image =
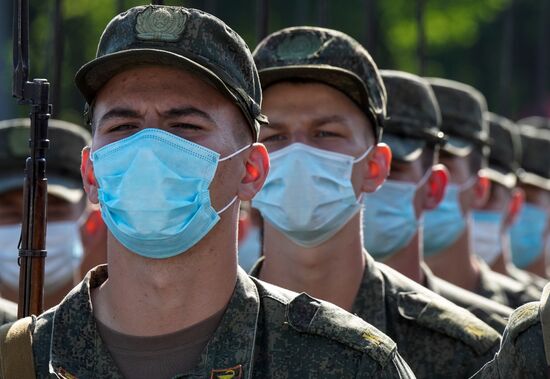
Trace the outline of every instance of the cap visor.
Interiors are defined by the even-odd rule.
[[[515,174],[509,172],[505,172],[505,171],[498,168],[489,166],[483,169],[484,174],[491,180],[502,185],[507,188],[511,189],[515,187],[517,182],[517,178]]]
[[[344,93],[351,98],[362,107],[371,107],[377,112],[381,112],[381,109],[376,109],[369,100],[368,91],[361,79],[355,74],[347,70],[327,65],[294,65],[290,66],[276,67],[259,70],[261,84],[263,88],[280,81],[292,79],[301,79],[317,81],[336,88]]]
[[[465,140],[459,137],[455,137],[447,135],[448,137],[447,142],[442,146],[442,150],[450,154],[460,157],[465,157],[471,153],[473,149],[473,145]]]
[[[406,162],[412,162],[419,158],[426,144],[423,140],[406,137],[396,136],[398,135],[387,133],[382,133],[382,142],[388,144],[392,152],[392,156],[394,159]]]
[[[226,85],[221,78],[208,68],[184,56],[164,50],[152,49],[130,49],[110,54],[97,58],[80,68],[75,77],[76,84],[88,103],[94,99],[97,93],[112,77],[121,72],[126,68],[132,68],[142,65],[159,65],[168,66],[185,69],[200,76],[205,79],[233,100],[239,103],[239,100]]]
[[[84,194],[82,183],[74,180],[52,175],[47,175],[48,183],[48,194],[50,194],[65,200],[71,203],[76,203],[80,201]],[[8,192],[12,190],[22,189],[24,184],[24,172],[19,173],[14,173],[3,177],[0,181],[0,194]]]
[[[526,184],[534,186],[545,190],[550,191],[550,180],[542,177],[536,174],[531,173],[523,171],[519,176],[519,178],[520,182]]]

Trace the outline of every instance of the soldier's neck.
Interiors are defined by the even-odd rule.
[[[168,259],[146,259],[122,248],[111,234],[108,239],[108,280],[92,292],[92,301],[95,317],[108,327],[124,334],[139,336],[151,336],[168,334],[184,329],[201,321],[217,312],[227,305],[235,287],[237,271],[236,254],[236,236],[230,232],[222,235],[213,228],[210,234],[185,253]]]
[[[406,246],[387,259],[382,262],[418,283],[423,284],[425,280],[423,272],[420,265],[422,259],[419,246],[419,233],[417,232]]]
[[[468,226],[458,239],[453,244],[443,251],[434,256],[425,258],[427,263],[435,275],[469,291],[474,291],[479,284],[480,276],[479,267],[471,249],[469,228]]]
[[[264,253],[265,259],[258,277],[262,280],[298,292],[305,292],[313,296],[333,303],[349,311],[352,307],[362,280],[365,264],[365,259],[360,232],[361,225],[358,214],[341,230],[327,242],[313,248],[304,248],[292,242],[281,233],[266,222],[264,228]]]

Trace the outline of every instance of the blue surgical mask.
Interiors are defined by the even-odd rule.
[[[547,212],[543,209],[533,204],[527,203],[523,206],[516,223],[510,228],[511,244],[511,250],[512,260],[515,265],[520,268],[525,268],[534,262],[540,257],[544,250],[544,232],[547,226],[548,216]]]
[[[203,238],[219,220],[219,215],[236,201],[236,196],[219,212],[213,209],[210,203],[209,187],[217,168],[218,162],[229,158],[249,147],[248,146],[221,160],[218,153],[162,130],[154,128],[147,128],[129,137],[110,144],[99,149],[92,154],[95,177],[99,186],[98,193],[102,216],[111,233],[120,243],[131,251],[148,258],[169,258],[185,252]]]
[[[423,186],[431,174],[430,169],[418,183],[414,183],[388,180],[374,193],[366,194],[364,198],[363,227],[363,236],[364,244],[368,252],[377,260],[383,260],[388,258],[408,244],[416,233],[420,224],[414,208],[414,199],[417,189]]]
[[[443,201],[439,205],[436,209],[425,212],[424,217],[423,242],[423,252],[426,257],[434,256],[443,251],[457,241],[459,237],[464,231],[466,227],[466,218],[462,213],[459,198],[460,193],[474,185],[477,178],[473,177],[461,185],[453,184],[448,185]]]
[[[492,266],[502,251],[501,234],[504,216],[503,212],[497,211],[479,211],[477,210],[472,212],[472,236],[474,253],[483,259],[488,264]]]
[[[351,181],[353,165],[364,158],[372,148],[370,148],[359,158],[315,148],[299,143],[294,143],[270,155],[271,169],[263,188],[252,201],[252,205],[260,211],[264,219],[295,243],[304,247],[313,247],[325,242],[333,236],[359,211],[361,206],[355,194]]]

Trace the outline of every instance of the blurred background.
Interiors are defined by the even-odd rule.
[[[316,25],[341,30],[362,42],[372,55],[380,68],[398,69],[426,76],[439,76],[464,82],[476,87],[486,95],[490,109],[513,119],[531,115],[550,116],[550,20],[550,0],[178,0],[165,0],[166,5],[181,5],[202,9],[219,17],[239,33],[253,49],[261,38],[273,31],[292,25]],[[145,2],[130,0],[30,0],[30,29],[30,78],[46,77],[52,83],[51,98],[54,105],[54,117],[82,124],[83,101],[73,84],[73,76],[80,66],[94,57],[98,40],[104,27],[114,15],[128,8]],[[12,46],[12,0],[0,0],[0,120],[26,115],[28,107],[18,106],[11,96]]]

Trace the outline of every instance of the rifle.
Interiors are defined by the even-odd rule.
[[[41,313],[43,308],[44,267],[46,254],[45,238],[46,232],[47,185],[46,172],[46,152],[49,146],[49,140],[47,139],[48,121],[51,111],[51,106],[49,102],[49,82],[45,79],[36,79],[28,82],[29,63],[28,59],[29,31],[29,0],[14,0],[13,49],[13,80],[12,95],[17,98],[19,104],[31,105],[30,120],[30,137],[29,141],[30,155],[26,160],[23,193],[24,198],[22,227],[19,245],[19,263],[20,267],[18,313],[19,318]]]

